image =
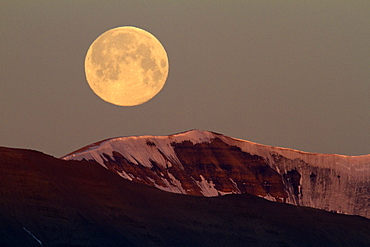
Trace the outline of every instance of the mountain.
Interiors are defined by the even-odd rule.
[[[285,148],[273,147],[233,138],[217,133],[198,130],[193,130],[183,133],[166,136],[143,136],[123,137],[108,139],[85,147],[63,157],[66,160],[91,160],[129,180],[149,185],[165,191],[191,195],[206,196],[215,196],[229,194],[239,194],[250,193],[274,201],[310,207],[370,218],[370,155],[354,156],[309,153]]]
[[[170,193],[142,184],[123,179],[93,161],[69,161],[55,158],[37,151],[0,147],[0,246],[157,246],[314,246],[370,246],[370,220],[362,217],[332,213],[321,210],[269,201],[249,194],[238,194],[215,197],[203,197]]]

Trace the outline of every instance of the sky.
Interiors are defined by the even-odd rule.
[[[361,155],[370,153],[370,1],[345,0],[279,1],[248,0],[176,1],[96,1],[92,0],[32,1],[2,0],[0,4],[0,146],[34,149],[59,157],[91,143],[112,137],[138,135],[167,135],[194,129],[209,130],[233,137],[263,144],[296,149],[307,152]],[[156,97],[144,104],[132,107],[115,106],[100,99],[89,87],[84,74],[84,59],[90,44],[103,32],[118,26],[135,26],[148,31],[158,38],[166,50],[169,60],[169,75],[163,89]]]

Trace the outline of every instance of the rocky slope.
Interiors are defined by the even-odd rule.
[[[152,187],[123,179],[94,162],[61,160],[35,151],[0,147],[0,246],[82,246],[86,247],[95,246],[247,246],[370,246],[370,220],[362,217],[337,214],[315,209],[273,202],[249,194],[229,195],[218,197],[200,197],[165,192]]]
[[[167,191],[192,195],[212,196],[232,194],[250,193],[274,201],[306,206],[349,214],[361,215],[370,218],[370,155],[352,156],[308,153],[290,149],[267,146],[206,131],[193,130],[188,132],[167,136],[145,136],[112,138],[93,144],[62,157],[66,160],[93,160],[110,170],[129,180],[149,185]]]

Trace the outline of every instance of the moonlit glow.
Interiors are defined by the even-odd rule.
[[[142,104],[153,98],[163,87],[166,81],[169,67],[167,54],[164,48],[161,44],[153,35],[146,31],[135,27],[126,26],[111,29],[102,34],[91,44],[86,55],[85,62],[85,70],[86,78],[92,90],[102,99],[110,103],[121,106],[132,106]]]

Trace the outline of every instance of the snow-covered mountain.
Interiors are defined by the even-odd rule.
[[[143,136],[123,137],[108,139],[85,147],[63,157],[67,160],[93,160],[126,179],[156,187],[165,191],[202,196],[214,196],[230,194],[250,193],[271,200],[349,214],[359,215],[370,218],[370,155],[354,156],[308,153],[286,148],[272,147],[230,137],[212,132],[197,130],[166,136]]]

